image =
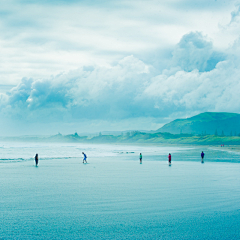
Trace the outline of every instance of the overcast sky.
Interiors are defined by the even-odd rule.
[[[0,0],[0,131],[1,135],[45,134],[104,131],[109,130],[155,130],[171,120],[188,117],[207,111],[219,111],[240,113],[240,39],[240,1],[232,0],[132,0],[104,1],[90,0]]]

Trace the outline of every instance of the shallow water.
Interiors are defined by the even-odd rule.
[[[200,160],[201,147],[166,147],[144,146],[108,145],[50,144],[39,144],[9,143],[0,148],[1,158],[10,160],[1,160],[0,167],[0,187],[1,191],[0,206],[0,239],[239,239],[240,205],[240,191],[239,187],[240,179],[240,165],[238,161],[239,155],[237,154],[207,148],[203,149],[206,154],[205,163],[201,165]],[[82,150],[88,154],[88,164],[82,164]],[[174,159],[170,168],[167,163],[167,155],[170,151]],[[39,166],[35,168],[33,157],[37,151],[39,155]],[[143,154],[143,164],[139,164],[138,157],[140,150]]]

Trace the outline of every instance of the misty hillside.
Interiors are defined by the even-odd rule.
[[[205,112],[190,118],[182,119],[177,119],[169,123],[164,125],[164,126],[157,130],[157,132],[168,132],[174,134],[184,133],[193,134],[204,134],[227,135],[238,135],[240,132],[240,114],[235,113],[217,112]]]

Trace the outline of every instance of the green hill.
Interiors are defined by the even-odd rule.
[[[232,135],[238,135],[240,132],[240,114],[235,113],[217,112],[205,112],[190,118],[182,119],[177,119],[165,125],[161,128],[155,132],[168,132],[174,134],[184,133],[191,134],[200,134],[207,135],[205,134],[225,135],[229,136]]]

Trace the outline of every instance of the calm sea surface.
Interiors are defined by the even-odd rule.
[[[55,144],[51,143],[0,143],[0,239],[240,239],[239,225],[240,221],[240,154],[206,147],[175,147],[116,145]],[[39,166],[35,168],[34,161],[35,153],[39,153]],[[88,164],[82,164],[82,151],[86,152]],[[167,158],[168,153],[172,153],[172,166],[168,167]],[[200,154],[203,149],[205,153],[205,162],[201,163]],[[139,164],[139,152],[143,153],[143,163]]]

